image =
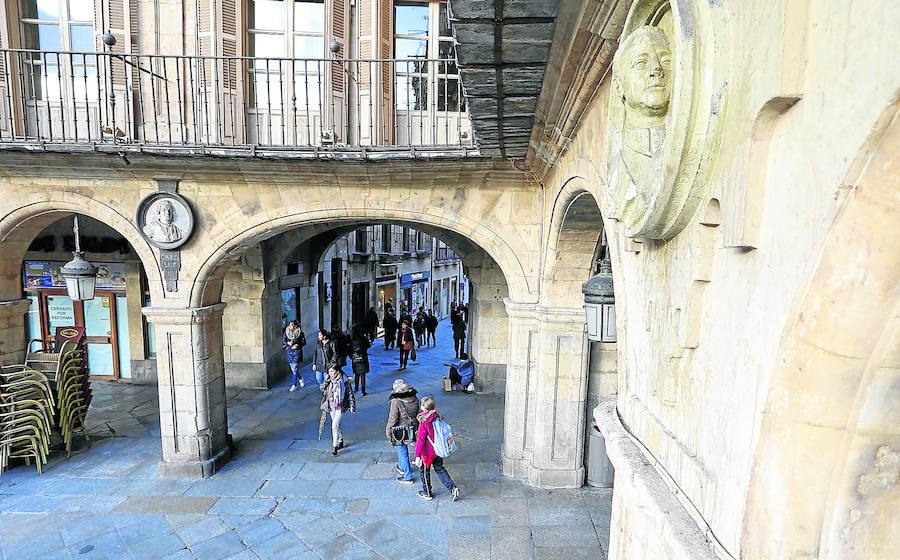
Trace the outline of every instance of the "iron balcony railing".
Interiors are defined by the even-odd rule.
[[[411,149],[415,151],[475,148],[472,129],[455,61],[431,59],[350,60],[150,55],[0,49],[0,144],[131,146],[142,148],[211,148],[313,152]]]

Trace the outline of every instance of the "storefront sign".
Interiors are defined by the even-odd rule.
[[[66,263],[59,261],[26,261],[24,266],[25,284],[26,288],[65,288],[65,281],[59,270]],[[96,288],[108,290],[126,290],[125,273],[125,263],[95,263],[98,267],[98,272]]]
[[[401,286],[405,287],[409,286],[413,283],[427,281],[430,276],[430,271],[421,271],[419,272],[409,273],[401,275]]]

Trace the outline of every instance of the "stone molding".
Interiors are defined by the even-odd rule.
[[[615,399],[600,403],[593,411],[593,416],[605,440],[607,453],[615,469],[614,501],[625,499],[640,504],[644,515],[656,519],[659,525],[666,528],[655,548],[648,544],[648,550],[663,547],[670,555],[665,557],[671,560],[719,560],[732,557],[723,548],[721,557],[714,552],[711,543],[692,515],[675,496],[679,490],[670,487],[620,421]],[[622,544],[617,542],[616,535],[612,534],[609,558],[622,558],[637,555],[640,551],[619,549]],[[622,520],[614,520],[613,526],[621,526]],[[614,505],[614,513],[622,510]]]
[[[561,325],[576,325],[583,326],[586,322],[586,317],[583,308],[547,306],[536,303],[522,303],[513,301],[509,298],[504,298],[503,302],[505,306],[510,319],[530,320],[544,324]]]
[[[222,302],[202,307],[180,308],[146,307],[142,308],[142,313],[151,324],[179,325],[198,324],[203,323],[220,318],[228,304]]]
[[[6,316],[15,315],[19,313],[25,314],[32,301],[28,299],[18,299],[16,300],[0,301],[0,316]],[[18,311],[20,307],[22,311]]]

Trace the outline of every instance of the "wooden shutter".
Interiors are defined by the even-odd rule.
[[[331,98],[328,105],[325,109],[325,119],[329,124],[335,135],[335,143],[347,143],[346,127],[348,110],[347,103],[348,96],[346,90],[348,79],[345,69],[352,71],[349,63],[332,62],[330,66],[330,74],[329,78]],[[350,50],[348,43],[349,0],[331,0],[330,21],[329,25],[330,37],[326,43],[326,47],[331,44],[331,39],[337,40],[342,46],[341,50],[333,56],[330,50],[326,51],[336,59],[348,61]]]
[[[194,101],[200,131],[206,143],[223,144],[237,144],[244,117],[240,91],[242,81],[240,76],[241,66],[237,60],[223,58],[237,56],[239,51],[240,0],[199,0],[197,15],[198,54],[207,58],[193,69],[201,86],[203,97]]]
[[[381,76],[381,93],[378,106],[381,110],[379,127],[377,126],[382,144],[390,144],[394,142],[394,106],[393,93],[395,69],[393,64],[389,62],[383,62]],[[379,46],[378,59],[391,59],[393,55],[393,0],[379,0]]]
[[[7,96],[9,85],[7,81],[7,68],[9,67],[7,63],[7,53],[0,52],[0,137],[12,137],[12,119],[9,113],[8,100]],[[5,30],[0,29],[0,49],[5,47],[3,35]],[[0,16],[0,23],[2,23],[2,16]]]
[[[133,53],[132,40],[137,34],[139,27],[137,19],[137,0],[96,0],[95,5],[95,30],[97,38],[96,42],[98,51],[110,51],[115,54],[128,55]],[[131,57],[109,59],[108,65],[104,59],[99,60],[101,76],[105,76],[104,81],[111,80],[116,97],[116,106],[115,115],[104,114],[104,127],[109,127],[109,133],[114,132],[117,137],[134,138],[138,116],[136,108],[139,104],[136,93],[138,85],[134,68],[124,61],[134,62]],[[116,43],[111,49],[102,42],[101,37],[106,31],[110,31],[116,39]]]

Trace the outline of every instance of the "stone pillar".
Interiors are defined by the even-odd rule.
[[[143,313],[155,327],[158,369],[160,416],[163,456],[160,468],[161,475],[182,478],[203,478],[211,476],[231,457],[230,437],[227,432],[227,419],[224,368],[222,315],[226,305],[220,303],[206,307],[173,309],[153,307],[144,308]]]
[[[506,300],[506,307],[510,317],[510,360],[507,377],[505,437],[503,455],[503,473],[521,479],[535,486],[546,488],[579,488],[584,482],[584,450],[587,390],[587,344],[583,309],[551,308],[527,304],[519,304]]]
[[[30,303],[29,299],[19,299],[8,301],[0,301],[0,365],[18,364],[24,362],[25,355],[26,337],[26,316]]]
[[[509,359],[509,319],[504,301],[508,294],[508,288],[502,272],[497,266],[487,266],[469,267],[468,274],[473,286],[469,301],[470,311],[470,327],[466,347],[467,351],[476,364],[476,385],[479,392],[504,393],[506,389],[507,363]]]

